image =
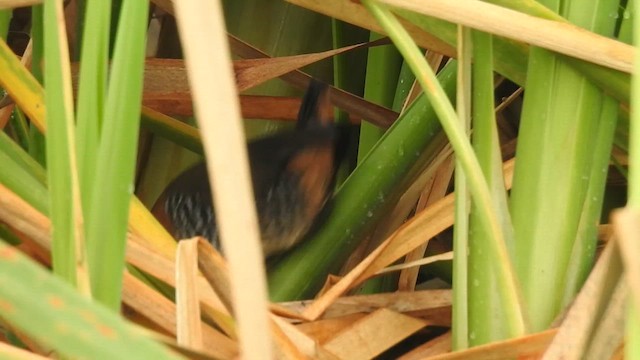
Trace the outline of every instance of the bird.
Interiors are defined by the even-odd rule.
[[[289,250],[301,241],[325,211],[335,183],[337,166],[345,154],[346,129],[335,126],[332,120],[328,86],[320,81],[312,80],[302,100],[297,119],[295,129],[248,142],[248,154],[253,188],[261,236],[262,248],[265,258]],[[205,237],[215,248],[222,251],[215,219],[216,215],[212,200],[206,163],[197,164],[176,177],[167,187],[153,206],[152,212],[177,240],[199,236]]]

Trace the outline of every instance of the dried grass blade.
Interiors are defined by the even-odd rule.
[[[149,337],[161,342],[170,347],[182,355],[191,360],[214,360],[227,359],[222,355],[215,351],[197,351],[183,346],[178,344],[173,338],[152,332],[148,332]]]
[[[424,359],[430,356],[440,355],[451,351],[451,341],[452,335],[450,331],[429,341],[424,344],[419,346],[415,348],[409,352],[398,358],[398,360],[419,360]]]
[[[451,290],[443,289],[445,290],[426,290],[407,292],[402,292],[386,293],[366,295],[359,295],[343,297],[334,300],[326,310],[322,318],[333,318],[358,313],[367,312],[371,312],[381,308],[386,308],[398,312],[417,312],[449,306],[451,305]],[[279,303],[280,306],[296,311],[304,312],[306,301],[295,301],[291,302]]]
[[[620,249],[619,253],[624,264],[624,270],[626,279],[632,295],[631,299],[635,304],[638,309],[640,309],[640,263],[637,259],[637,256],[640,252],[640,212],[630,207],[626,207],[615,212],[612,217],[617,243]]]
[[[397,119],[398,113],[363,99],[350,93],[334,87],[329,87],[329,99],[331,103],[337,107],[346,111],[358,118],[366,119],[370,122],[382,127],[387,128]],[[268,58],[269,55],[254,47],[231,35],[228,35],[229,43],[233,53],[245,58]],[[281,76],[281,79],[304,91],[309,85],[312,77],[298,70],[297,70]]]
[[[247,90],[256,86],[266,81],[280,76],[305,66],[330,57],[341,54],[348,51],[360,48],[366,48],[384,43],[388,43],[388,39],[382,39],[377,41],[353,45],[318,53],[307,54],[270,58],[239,60],[233,61],[237,85],[239,92]]]
[[[421,211],[438,200],[445,196],[454,168],[453,156],[449,155],[439,167],[433,177],[424,188],[420,196],[416,210],[417,212]],[[398,282],[398,289],[402,291],[411,291],[415,289],[419,268],[417,267],[410,267],[401,271]],[[418,260],[423,258],[427,247],[426,243],[419,246],[407,254],[404,260],[405,264]],[[448,147],[449,153],[452,150]]]
[[[200,128],[207,136],[204,140],[208,172],[217,175],[210,179],[214,205],[219,214],[226,214],[217,218],[218,228],[230,269],[234,304],[239,332],[239,338],[243,359],[258,359],[271,358],[272,351],[267,312],[267,292],[263,256],[261,250],[259,229],[251,185],[247,151],[244,136],[226,36],[221,3],[204,1],[174,2],[177,21],[195,105],[195,110]],[[251,288],[243,283],[251,278]]]
[[[620,279],[612,295],[602,319],[594,333],[585,354],[585,360],[611,359],[619,347],[624,344],[625,330],[625,326],[627,315],[627,302],[629,290],[627,285],[624,279]]]
[[[273,58],[236,38],[229,35],[232,47],[246,57],[252,59],[234,61],[239,90],[246,90],[268,80],[279,77],[289,81],[301,88],[306,88],[310,80],[309,76],[296,69],[301,67],[348,51],[382,45],[389,43],[387,38],[371,42],[358,44],[324,52],[284,57]],[[179,114],[193,115],[190,109],[191,101],[188,97],[189,89],[185,71],[184,61],[177,59],[147,59],[145,63],[144,103],[161,111],[160,106],[167,107],[164,102],[177,104],[180,110]],[[347,92],[331,87],[331,101],[337,106],[351,113],[356,117],[369,119],[373,122],[387,128],[397,118],[398,114],[384,107],[374,104]],[[72,69],[77,81],[77,64]],[[264,118],[257,116],[242,113],[246,117]],[[162,111],[167,114],[176,114],[173,108],[171,113]],[[294,119],[297,112],[297,106],[294,112]]]
[[[517,338],[492,343],[471,348],[466,350],[426,358],[429,360],[480,360],[522,358],[536,358],[545,350],[556,334],[557,330],[553,329]]]
[[[368,315],[367,313],[360,312],[342,316],[316,320],[312,322],[307,322],[295,325],[297,328],[319,343],[323,344],[345,328],[352,325],[352,324]]]
[[[8,224],[34,241],[40,247],[50,253],[51,247],[50,230],[51,224],[50,220],[2,184],[0,184],[0,220]]]
[[[309,0],[287,0],[288,2],[343,21],[380,33],[385,33],[375,20],[359,3],[354,1],[334,0],[325,0],[320,2]],[[455,57],[456,52],[454,48],[449,45],[438,38],[424,31],[418,27],[408,22],[402,21],[403,25],[419,45],[422,47],[450,57]]]
[[[0,357],[8,359],[21,360],[45,360],[50,358],[46,357],[35,354],[32,352],[12,346],[3,342],[0,342]]]
[[[295,121],[297,118],[297,114],[302,100],[298,97],[270,96],[246,95],[240,95],[240,102],[243,119],[267,119],[272,120]],[[190,117],[194,115],[192,106],[191,95],[186,92],[174,92],[170,93],[147,93],[143,94],[143,105],[158,112],[170,116],[177,116]],[[359,124],[359,120],[351,117],[350,122]]]
[[[427,15],[487,32],[552,50],[573,57],[629,73],[631,72],[633,57],[633,47],[624,43],[590,32],[571,24],[539,18],[478,0],[464,0],[452,2],[444,0],[432,0],[427,3],[409,0],[381,0],[382,3]]]
[[[274,342],[274,351],[276,359],[281,359],[304,360],[310,358],[298,347],[301,345],[294,344],[290,338],[284,333],[283,329],[276,323],[272,316],[271,327],[272,335]]]
[[[143,99],[142,101],[143,107],[147,107],[153,109],[153,110],[168,116],[177,116],[190,117],[194,116],[193,111],[193,107],[190,93],[186,92],[173,92],[169,93],[143,93]]]
[[[324,347],[341,359],[366,359],[373,358],[422,328],[427,325],[425,322],[406,315],[400,314],[383,308],[357,321],[337,334],[325,343]]]
[[[242,111],[242,117],[252,119],[265,119],[280,120],[295,121],[301,104],[301,98],[297,97],[267,96],[241,95],[240,100]],[[359,123],[359,119],[351,116],[350,123]]]
[[[123,279],[123,300],[131,307],[168,333],[173,336],[177,335],[176,312],[176,308],[175,304],[158,293],[127,272],[125,272]],[[207,349],[207,352],[218,358],[232,358],[238,355],[238,348],[237,343],[224,335],[214,328],[206,324],[202,323],[202,336],[203,348]]]
[[[176,281],[176,305],[177,339],[179,344],[188,347],[198,350],[202,350],[202,329],[198,290],[196,283],[198,264],[198,237],[193,239],[185,240],[179,242],[177,248],[175,273]]]
[[[416,216],[387,239],[390,243],[385,250],[360,277],[357,281],[362,281],[367,278],[424,242],[427,239],[431,238],[453,224],[453,198],[454,194],[450,194]],[[510,188],[510,180],[513,170],[514,161],[510,160],[505,162],[503,170],[505,175],[506,189]]]
[[[434,160],[428,162],[428,166],[417,178],[394,205],[390,213],[379,221],[376,225],[374,231],[367,240],[362,242],[343,267],[343,273],[352,268],[404,223],[414,210],[416,201],[420,194],[429,183],[433,181],[433,176],[444,161],[452,154],[452,150],[450,146],[446,146],[436,155]],[[420,256],[424,256],[424,251]]]
[[[544,355],[543,359],[580,359],[585,356],[589,340],[596,325],[600,319],[609,300],[609,296],[613,291],[622,273],[622,263],[615,244],[611,241],[605,249],[570,309],[557,334]]]
[[[25,7],[36,5],[42,3],[42,0],[7,0],[0,3],[0,10],[8,9],[12,9],[16,8]]]
[[[127,251],[126,258],[128,263],[147,273],[171,286],[175,286],[175,264],[171,261],[150,247],[146,247],[138,240],[136,236],[130,236],[127,246]],[[233,320],[217,294],[213,290],[202,276],[198,275],[195,280],[197,287],[203,313],[213,319],[220,328],[228,335],[233,338],[235,337],[235,330]]]
[[[226,262],[220,253],[215,250],[204,238],[198,238],[197,251],[198,249],[198,267],[212,288],[219,297],[228,312],[233,311],[233,307],[231,289],[231,285],[229,281],[229,276]]]
[[[409,269],[416,269],[424,265],[430,264],[435,262],[440,261],[452,260],[454,252],[450,251],[443,253],[437,255],[426,257],[421,258],[417,260],[405,262],[402,264],[395,265],[393,266],[389,266],[376,272],[375,276],[387,273]]]
[[[296,327],[278,316],[272,315],[272,328],[274,331],[275,336],[281,347],[289,345],[295,348],[295,352],[290,350],[290,353],[294,353],[297,357],[294,358],[309,359],[307,358],[316,359],[337,360],[337,357],[322,347],[313,339]],[[294,357],[283,357],[287,359]]]
[[[382,254],[389,242],[385,241],[366,258],[359,263],[356,267],[327,290],[316,300],[305,309],[302,313],[303,317],[311,320],[315,320],[325,312],[335,301],[338,298],[344,293],[350,289],[352,285],[363,272],[367,270],[372,262],[381,254]]]

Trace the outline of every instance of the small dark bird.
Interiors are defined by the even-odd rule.
[[[327,85],[312,80],[301,105],[295,130],[278,134],[253,141],[248,144],[248,149],[254,193],[262,239],[262,246],[265,257],[288,250],[299,242],[310,229],[325,206],[332,191],[338,161],[336,149],[341,139],[331,119],[331,108],[328,103]],[[164,226],[178,239],[202,236],[209,240],[216,248],[220,247],[206,166],[204,162],[189,169],[174,179],[154,205],[152,211]]]

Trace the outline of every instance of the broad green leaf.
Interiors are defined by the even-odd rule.
[[[574,247],[594,248],[578,243],[594,239],[576,238],[581,221],[594,227],[599,217],[581,219],[589,189],[593,166],[601,170],[602,166],[594,163],[594,143],[599,136],[606,136],[609,132],[600,128],[603,111],[609,111],[601,91],[584,76],[554,54],[546,50],[533,47],[530,52],[529,75],[526,85],[527,93],[524,104],[517,150],[518,160],[515,170],[511,198],[511,206],[516,242],[515,251],[516,267],[534,331],[546,328],[566,303],[565,289],[570,284],[575,290],[577,281],[567,278],[568,268],[574,266],[578,268],[589,266],[591,257],[576,258],[571,256]],[[608,35],[612,35],[615,22],[611,17],[607,23],[607,15],[617,10],[618,3],[613,1],[583,2],[577,0],[570,3],[547,1],[544,4],[580,26]],[[571,265],[571,261],[577,261],[580,265]],[[582,272],[574,268],[574,275]],[[600,151],[607,151],[605,146],[601,146]]]
[[[23,255],[16,249],[7,245],[0,239],[0,294],[3,305],[0,309],[2,318],[37,341],[55,350],[61,355],[68,358],[101,359],[180,359],[177,355],[163,346],[143,336],[140,330],[127,323],[116,313],[82,296],[71,287],[34,262]]]

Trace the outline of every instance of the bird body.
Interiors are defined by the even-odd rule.
[[[327,202],[335,177],[337,130],[330,120],[326,85],[316,82],[312,82],[302,103],[295,130],[278,134],[253,141],[247,144],[255,199],[262,239],[263,253],[267,256],[287,250],[297,244],[309,230]],[[157,201],[152,211],[166,228],[178,239],[202,236],[208,239],[215,247],[220,248],[206,165],[200,162],[174,179]]]

